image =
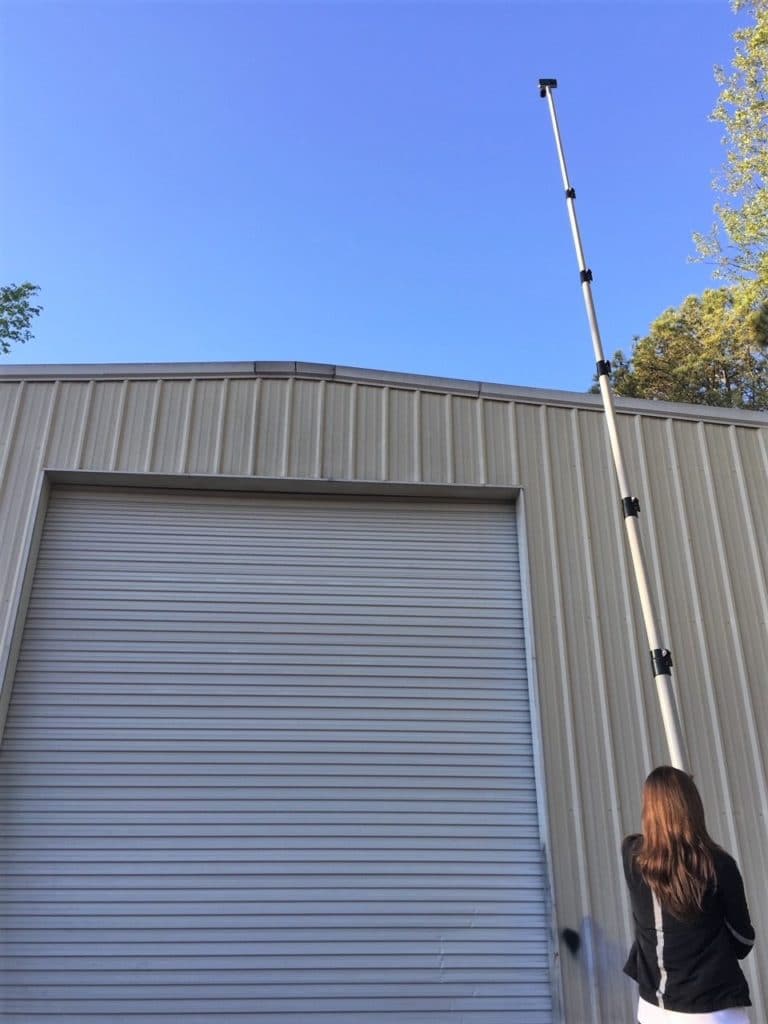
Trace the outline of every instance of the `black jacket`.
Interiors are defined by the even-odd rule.
[[[680,1012],[711,1012],[722,1009],[751,1005],[747,983],[738,963],[751,951],[755,935],[750,919],[740,872],[733,857],[719,849],[714,854],[717,882],[705,894],[702,912],[690,921],[680,921],[661,908],[634,864],[634,858],[642,839],[638,834],[625,838],[622,847],[624,870],[631,898],[636,937],[623,971],[639,983],[640,996],[649,1003]]]

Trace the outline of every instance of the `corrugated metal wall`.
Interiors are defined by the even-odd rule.
[[[649,766],[667,759],[634,591],[602,414],[590,397],[301,367],[296,370],[238,363],[230,367],[158,368],[100,368],[91,380],[6,372],[0,380],[0,576],[4,581],[0,640],[6,653],[41,468],[171,474],[193,474],[522,487],[558,924],[580,930],[583,942],[577,957],[562,949],[566,1020],[572,1024],[630,1020],[632,986],[619,975],[628,939],[628,908],[617,857],[621,835],[639,824],[639,786]],[[709,808],[710,830],[741,862],[758,929],[768,915],[768,861],[766,761],[762,737],[768,735],[768,702],[764,677],[768,660],[768,529],[768,418],[723,412],[636,404],[625,407],[619,423],[631,480],[642,504],[641,527],[652,572],[661,582],[660,616],[673,651],[693,770]],[[758,937],[758,949],[748,966],[758,1020],[767,1019],[768,965]]]

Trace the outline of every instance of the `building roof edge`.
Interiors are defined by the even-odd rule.
[[[0,366],[0,381],[83,380],[105,379],[118,380],[242,377],[303,378],[453,394],[529,404],[593,410],[602,410],[602,398],[595,394],[392,371],[296,361],[218,362],[63,364],[21,364]],[[729,408],[616,397],[617,412],[669,419],[680,419],[726,423],[758,427],[768,426],[768,413]]]

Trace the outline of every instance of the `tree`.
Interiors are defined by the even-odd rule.
[[[693,235],[700,259],[714,262],[714,277],[727,283],[727,287],[706,290],[701,296],[690,296],[677,308],[668,309],[652,324],[647,337],[635,338],[630,356],[619,350],[614,356],[611,378],[617,395],[754,409],[768,409],[768,0],[732,0],[733,11],[751,13],[754,21],[734,32],[735,52],[729,71],[717,67],[714,74],[721,90],[711,119],[725,127],[723,141],[727,151],[723,170],[713,185],[719,197],[714,209],[719,220],[708,234]]]
[[[700,258],[715,262],[715,276],[726,281],[752,281],[756,301],[764,301],[768,293],[768,0],[733,0],[733,11],[749,11],[754,17],[754,22],[734,32],[735,53],[729,72],[720,67],[715,68],[715,77],[722,90],[711,118],[725,128],[723,142],[727,150],[725,166],[713,186],[722,199],[714,207],[720,222],[707,234],[693,235]]]
[[[768,409],[768,304],[755,308],[753,288],[747,285],[730,288],[708,289],[700,296],[690,296],[677,308],[669,308],[653,323],[647,336],[635,340],[630,358],[619,350],[612,361],[611,381],[616,393],[622,396],[752,409]]]
[[[12,344],[28,342],[32,337],[31,325],[34,318],[40,314],[42,306],[32,304],[32,300],[39,292],[39,286],[25,282],[19,285],[13,284],[0,287],[0,353],[7,354],[10,350]]]

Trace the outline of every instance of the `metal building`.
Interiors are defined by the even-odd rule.
[[[634,987],[620,972],[629,942],[629,912],[618,858],[622,834],[638,828],[641,779],[666,753],[627,555],[600,402],[591,396],[307,364],[230,364],[13,367],[0,369],[0,718],[4,726],[0,755],[0,1022],[219,1024],[241,1020],[287,1024],[612,1024],[633,1018]],[[757,926],[768,917],[766,818],[768,614],[768,417],[728,410],[622,401],[621,438],[641,502],[643,534],[672,651],[691,763],[709,810],[710,832],[740,860]],[[758,1020],[767,1019],[768,973],[760,946],[747,968]],[[567,927],[581,935],[575,954],[560,939]]]

